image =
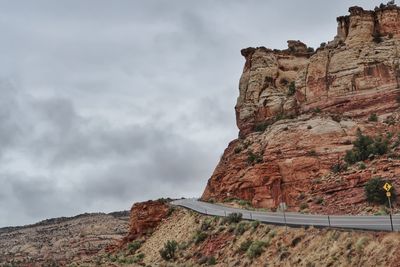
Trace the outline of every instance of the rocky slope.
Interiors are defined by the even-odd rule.
[[[113,264],[121,266],[125,265],[158,266],[206,266],[210,265],[221,266],[341,266],[398,266],[400,245],[400,233],[379,233],[359,231],[341,231],[332,229],[298,228],[285,228],[281,226],[276,226],[244,221],[238,222],[231,222],[222,218],[200,215],[184,209],[178,208],[159,225],[148,238],[136,240],[129,244],[122,250],[102,259],[102,265],[107,266]],[[166,260],[162,258],[160,252],[168,241],[176,241],[176,250],[172,259]]]
[[[98,260],[99,255],[105,254],[108,246],[113,245],[124,237],[128,231],[129,221],[128,223],[129,216],[128,212],[118,212],[109,214],[84,214],[69,218],[60,218],[47,220],[37,224],[22,227],[0,228],[0,266],[71,266],[72,263],[83,265],[91,264],[95,265]]]
[[[239,85],[239,95],[235,109],[240,138],[229,143],[202,196],[203,200],[223,201],[234,198],[248,200],[255,207],[276,208],[281,201],[286,202],[292,210],[299,210],[299,206],[307,205],[310,211],[332,213],[357,213],[365,211],[366,205],[363,186],[371,177],[381,176],[391,181],[396,185],[400,185],[396,178],[400,172],[400,164],[396,137],[399,132],[399,88],[400,8],[392,5],[378,7],[373,11],[366,11],[359,7],[349,8],[350,15],[337,18],[338,24],[337,36],[331,41],[314,51],[299,41],[288,41],[288,49],[283,51],[267,49],[263,47],[242,49],[242,54],[246,59]],[[372,137],[382,136],[387,139],[390,148],[386,155],[371,157],[364,161],[362,170],[357,163],[337,173],[332,171],[335,165],[342,164],[346,151],[352,149],[352,143],[357,137],[357,129]]]

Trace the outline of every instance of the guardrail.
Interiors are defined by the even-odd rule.
[[[302,226],[327,227],[337,228],[370,230],[387,231],[400,231],[400,216],[398,215],[377,216],[363,215],[356,216],[344,215],[315,215],[286,212],[270,212],[254,211],[223,206],[199,201],[195,199],[184,199],[173,201],[172,204],[187,208],[203,214],[217,216],[225,217],[232,213],[241,213],[243,219],[250,220],[257,220],[261,222],[282,225],[293,226],[297,227]]]

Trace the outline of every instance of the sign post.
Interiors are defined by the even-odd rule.
[[[383,187],[384,190],[386,190],[386,195],[388,199],[389,206],[390,212],[389,216],[390,218],[391,228],[392,232],[394,230],[393,225],[392,216],[392,212],[391,197],[391,193],[390,191],[392,187],[392,185],[386,182]]]
[[[286,216],[285,211],[287,207],[285,202],[281,202],[279,205],[279,206],[283,213],[284,222],[286,231],[287,231],[287,227]]]

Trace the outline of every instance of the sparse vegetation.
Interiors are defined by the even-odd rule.
[[[226,222],[230,224],[235,223],[239,223],[242,219],[242,213],[231,213],[225,218],[226,220]]]
[[[204,241],[208,236],[208,234],[200,230],[201,231],[196,231],[195,236],[194,234],[193,240],[195,244],[198,244]]]
[[[378,121],[378,117],[376,113],[373,113],[369,116],[368,121],[373,122],[377,122]]]
[[[376,177],[371,179],[365,184],[365,189],[366,197],[368,202],[373,203],[383,204],[387,203],[386,191],[382,188],[387,181],[383,179],[380,177]],[[395,200],[396,196],[395,190],[393,186],[390,191],[392,195],[392,200]]]
[[[207,261],[207,265],[212,266],[210,265],[215,265],[217,262],[214,256],[209,256],[211,257],[208,257]]]
[[[141,247],[142,243],[142,241],[136,240],[128,244],[128,249],[131,254],[135,252]]]
[[[331,166],[331,171],[334,173],[339,173],[343,171],[346,171],[348,167],[347,164],[343,163],[339,158],[336,164],[335,162],[335,164]]]
[[[264,132],[267,128],[270,124],[271,126],[271,122],[261,122],[256,124],[255,123],[254,130],[257,132]]]
[[[366,166],[364,162],[360,162],[359,165],[359,169],[362,170],[366,169]]]
[[[388,140],[380,135],[374,139],[369,136],[365,135],[358,129],[357,134],[357,139],[353,143],[354,147],[350,150],[346,151],[346,154],[344,159],[347,163],[351,164],[368,159],[370,157],[376,155],[382,155],[386,153],[388,149]]]
[[[317,153],[314,149],[309,151],[307,153],[308,156],[317,156]]]
[[[237,235],[241,235],[249,229],[249,226],[247,222],[241,222],[239,223],[238,223],[235,230],[235,234]]]
[[[175,254],[177,250],[178,244],[175,240],[169,240],[164,244],[164,248],[159,251],[160,254],[163,259],[167,261],[176,259],[175,258]]]
[[[314,199],[314,203],[317,204],[319,204],[320,205],[324,203],[324,199],[320,196],[318,196]]]
[[[247,256],[251,259],[255,258],[259,256],[263,253],[264,249],[264,247],[266,244],[265,242],[261,241],[253,241],[249,247],[246,253]]]
[[[304,210],[308,208],[308,204],[304,202],[302,203],[301,203],[299,207],[301,209],[299,210]]]
[[[261,155],[258,153],[254,153],[253,151],[249,151],[248,153],[247,162],[250,166],[251,165],[258,163],[261,163],[262,161],[262,155]]]
[[[317,114],[321,113],[321,109],[318,107],[314,109],[313,108],[313,112]]]
[[[237,146],[236,148],[235,146],[234,153],[236,154],[240,153],[243,149],[241,146]]]
[[[240,244],[239,251],[244,252],[246,252],[252,243],[252,241],[251,240],[247,240],[245,241],[244,241]]]
[[[253,230],[257,229],[260,224],[260,221],[255,220],[257,221],[252,221],[251,223],[251,227]]]
[[[368,244],[369,240],[367,237],[360,237],[357,241],[355,245],[355,248],[357,252],[362,252],[365,246]]]
[[[288,88],[288,92],[287,95],[289,96],[293,96],[295,94],[296,90],[295,82],[293,81],[289,84]]]

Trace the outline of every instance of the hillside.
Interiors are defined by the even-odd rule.
[[[36,224],[20,227],[16,227],[0,228],[0,266],[68,266],[72,263],[82,264],[95,263],[97,259],[96,256],[104,252],[108,247],[124,237],[128,231],[128,212],[117,212],[109,214],[98,213],[90,214],[84,214],[68,218],[59,218],[46,220]]]

